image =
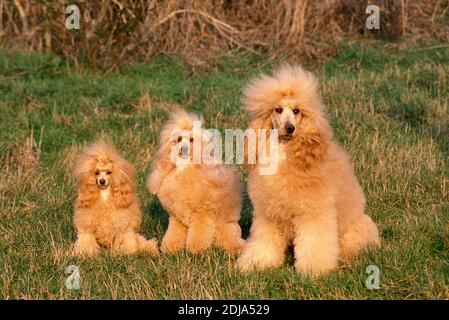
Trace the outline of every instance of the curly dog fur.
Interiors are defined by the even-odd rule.
[[[273,267],[277,267],[283,264],[286,249],[289,244],[294,245],[295,266],[298,272],[313,276],[321,275],[337,267],[339,259],[346,259],[354,255],[369,244],[379,245],[378,229],[370,217],[364,213],[365,198],[347,155],[334,139],[324,112],[324,105],[318,91],[318,80],[309,72],[298,66],[284,65],[274,72],[273,76],[264,75],[253,80],[244,91],[244,103],[250,116],[250,129],[279,129],[278,170],[274,175],[260,175],[257,162],[250,170],[248,180],[248,192],[254,208],[252,225],[249,237],[237,262],[237,267],[243,271]]]
[[[74,205],[74,223],[77,233],[77,240],[75,246],[75,254],[82,256],[92,256],[99,253],[101,247],[109,249],[114,253],[121,254],[129,254],[140,251],[156,254],[158,252],[156,239],[148,240],[138,233],[141,225],[142,217],[139,202],[135,192],[136,186],[133,166],[119,155],[111,143],[100,141],[84,149],[75,166],[75,173],[78,184],[78,195]]]
[[[199,253],[214,244],[231,253],[239,252],[244,242],[241,236],[241,230],[238,223],[242,199],[239,179],[233,169],[219,164],[196,164],[192,161],[192,149],[194,141],[193,120],[203,121],[195,115],[181,110],[177,110],[171,114],[171,118],[162,130],[160,140],[160,148],[153,163],[152,171],[147,181],[147,187],[151,194],[157,195],[162,205],[169,215],[169,224],[161,245],[161,252],[173,253],[185,248],[193,253]],[[187,145],[189,149],[189,161],[172,161],[171,153],[176,144]],[[202,146],[205,142],[202,133],[199,138]],[[206,131],[201,128],[201,133]]]

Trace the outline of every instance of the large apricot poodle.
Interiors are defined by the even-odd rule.
[[[379,245],[378,229],[370,217],[365,214],[365,200],[363,191],[356,178],[348,156],[335,140],[325,114],[325,108],[318,91],[318,80],[309,72],[298,66],[285,65],[274,72],[273,76],[264,75],[251,81],[244,91],[244,103],[251,119],[250,128],[256,129],[277,129],[279,134],[278,163],[278,170],[273,175],[261,175],[258,169],[262,164],[256,163],[250,171],[248,179],[248,193],[254,208],[252,225],[249,237],[237,262],[237,267],[244,271],[277,267],[283,264],[286,249],[289,244],[294,245],[295,266],[298,272],[315,276],[325,273],[337,267],[339,259],[349,258],[370,244]]]

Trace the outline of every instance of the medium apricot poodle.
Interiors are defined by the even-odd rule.
[[[195,115],[186,112],[182,110],[177,110],[171,114],[171,118],[162,130],[160,140],[160,148],[152,166],[152,171],[147,181],[147,187],[150,192],[158,197],[162,205],[169,215],[169,224],[161,245],[161,252],[173,253],[186,248],[193,253],[199,253],[214,244],[231,253],[239,252],[244,242],[241,236],[241,230],[238,223],[242,199],[239,179],[233,169],[220,164],[212,163],[204,163],[203,155],[195,164],[193,156],[196,142],[200,150],[211,141],[210,137],[204,129],[200,128],[199,133],[194,133],[194,121],[201,125],[203,121]]]
[[[138,233],[141,225],[142,218],[138,199],[135,192],[136,184],[134,177],[134,169],[130,163],[121,157],[110,142],[100,141],[84,149],[75,166],[75,173],[78,184],[78,194],[74,207],[74,223],[77,233],[77,240],[75,246],[75,254],[81,256],[93,256],[100,252],[101,246],[118,254],[129,254],[140,251],[156,254],[158,252],[156,239],[148,240]]]
[[[294,247],[295,265],[298,272],[313,276],[321,275],[337,267],[339,258],[346,259],[355,254],[368,245],[379,245],[378,229],[369,216],[364,213],[365,200],[363,191],[356,178],[348,156],[334,139],[333,134],[325,115],[325,108],[319,93],[317,79],[309,72],[298,66],[284,65],[274,72],[273,76],[263,75],[251,81],[244,91],[244,103],[250,116],[250,129],[277,129],[279,138],[278,159],[278,170],[272,175],[261,175],[258,169],[260,164],[253,165],[248,176],[248,192],[254,209],[252,227],[242,253],[237,262],[237,267],[243,271],[273,267],[278,267],[283,264],[287,246],[292,243]]]

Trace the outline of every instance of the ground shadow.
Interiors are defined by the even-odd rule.
[[[157,197],[153,197],[153,198],[145,207],[144,212],[159,223],[162,227],[164,231],[167,229],[168,225],[168,215],[164,208],[162,206],[158,198]]]
[[[249,235],[249,231],[251,226],[252,220],[252,216],[253,208],[247,192],[244,189],[243,198],[243,202],[241,212],[241,217],[239,221],[242,231],[242,236],[245,240]]]

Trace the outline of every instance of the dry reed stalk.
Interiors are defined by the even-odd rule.
[[[268,0],[252,1],[204,0],[200,1],[190,0],[100,0],[96,1],[78,0],[72,2],[78,5],[82,14],[80,30],[66,30],[65,25],[66,16],[64,9],[69,3],[65,0],[0,0],[0,46],[4,48],[52,52],[63,57],[73,59],[76,65],[85,64],[97,67],[116,68],[135,61],[146,60],[161,53],[181,56],[191,63],[200,64],[227,51],[236,49],[265,54],[271,57],[289,57],[297,60],[322,58],[334,53],[340,42],[362,35],[371,37],[365,26],[367,0],[325,0],[321,1],[303,0]],[[381,7],[381,31],[373,32],[374,36],[393,38],[403,36],[415,41],[438,39],[442,41],[449,41],[449,26],[438,22],[447,19],[449,0],[410,1],[406,0],[374,0],[369,2]]]

